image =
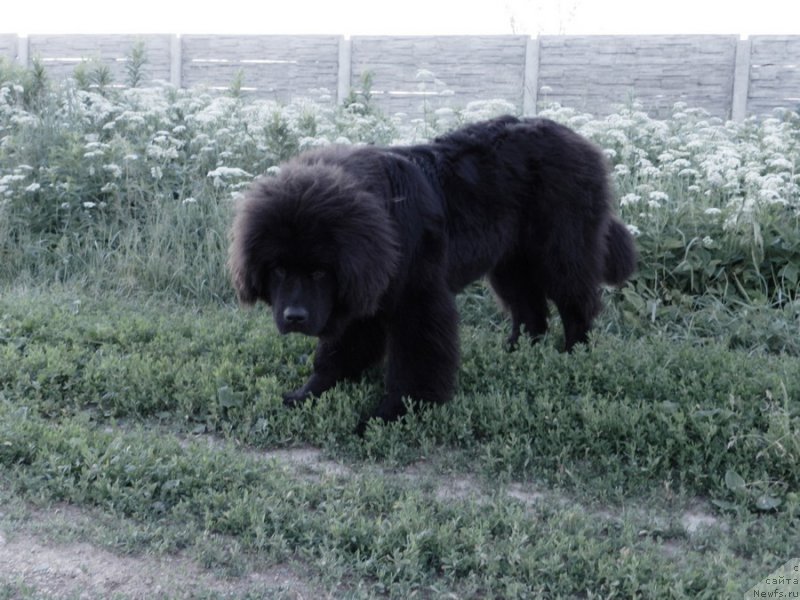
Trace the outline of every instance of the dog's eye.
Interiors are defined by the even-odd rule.
[[[327,273],[325,271],[321,270],[317,270],[317,271],[312,272],[312,279],[316,281],[318,281],[325,277]]]
[[[280,267],[275,267],[273,270],[273,274],[277,277],[281,279],[285,278],[286,274],[286,270],[284,268]]]

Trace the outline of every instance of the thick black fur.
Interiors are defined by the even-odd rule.
[[[484,274],[513,319],[509,343],[513,347],[524,328],[534,339],[547,331],[548,299],[555,303],[564,325],[566,350],[586,340],[593,320],[601,308],[600,285],[623,283],[635,269],[636,251],[626,227],[613,216],[606,160],[594,145],[564,126],[545,119],[519,119],[508,116],[468,126],[423,145],[404,147],[331,147],[301,155],[283,165],[278,176],[257,181],[239,207],[233,228],[229,262],[238,296],[245,305],[261,300],[271,305],[279,332],[297,332],[319,337],[312,376],[305,385],[284,397],[288,405],[321,394],[341,379],[354,378],[387,355],[386,392],[374,416],[391,421],[404,413],[403,398],[439,403],[452,398],[459,356],[455,294]]]

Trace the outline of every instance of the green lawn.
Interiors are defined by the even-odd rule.
[[[311,340],[277,336],[266,310],[242,311],[225,304],[189,305],[168,300],[109,297],[96,300],[76,289],[8,290],[0,301],[0,450],[4,504],[20,503],[28,509],[4,513],[0,522],[11,538],[31,529],[31,510],[65,503],[93,513],[100,525],[69,530],[66,539],[88,541],[122,554],[188,555],[206,570],[236,580],[274,565],[290,565],[307,585],[339,597],[556,597],[734,598],[800,551],[798,403],[800,376],[797,357],[742,352],[718,344],[672,341],[657,332],[634,336],[607,332],[609,318],[602,319],[590,347],[567,356],[555,350],[558,335],[509,354],[502,349],[502,326],[479,288],[469,302],[486,304],[487,323],[462,325],[463,358],[456,400],[392,425],[371,428],[363,440],[353,434],[354,425],[380,393],[380,373],[364,383],[341,385],[317,402],[295,410],[284,410],[279,395],[308,374]],[[15,598],[21,582],[0,576],[0,592]],[[311,464],[291,459],[317,449]],[[166,588],[163,597],[181,597],[184,590]],[[477,320],[462,300],[468,321]]]
[[[651,119],[633,103],[603,118],[562,107],[541,107],[540,114],[563,122],[596,142],[608,156],[621,217],[637,238],[638,271],[620,291],[609,291],[589,345],[565,356],[557,317],[547,338],[509,354],[502,347],[509,328],[484,285],[475,285],[459,298],[462,358],[454,401],[354,436],[356,425],[383,393],[379,368],[361,382],[341,384],[317,401],[287,411],[280,396],[310,374],[314,340],[278,336],[267,309],[238,310],[225,265],[232,208],[250,181],[299,151],[330,143],[409,143],[515,107],[499,100],[429,114],[426,122],[378,112],[371,100],[369,81],[342,106],[302,98],[286,105],[243,97],[239,79],[225,95],[169,88],[117,89],[98,66],[87,63],[64,85],[50,82],[41,63],[24,72],[0,60],[0,598],[556,598],[737,598],[800,551],[800,113],[786,109],[733,124],[680,104],[666,120]]]

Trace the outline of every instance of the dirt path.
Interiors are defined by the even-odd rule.
[[[126,556],[84,541],[55,541],[66,539],[86,539],[79,532],[96,519],[89,511],[70,506],[60,506],[53,510],[27,509],[25,519],[14,521],[5,534],[2,528],[4,515],[0,509],[0,598],[28,597],[105,599],[111,597],[141,599],[205,596],[212,592],[224,598],[246,596],[296,600],[325,598],[327,594],[302,575],[302,569],[288,565],[263,565],[241,577],[227,578],[205,568],[189,557],[178,555],[148,555]],[[416,464],[394,472],[380,472],[384,476],[432,484],[436,499],[443,502],[467,499],[477,502],[489,502],[490,498],[477,480],[468,476],[443,475],[430,465]],[[264,460],[273,460],[294,472],[297,477],[316,481],[325,476],[346,477],[355,475],[350,468],[325,458],[320,451],[311,447],[258,453]],[[570,499],[551,491],[521,484],[512,484],[506,491],[508,496],[534,511],[541,501],[566,505],[571,503]],[[671,515],[690,536],[705,527],[721,526],[716,518],[700,506]],[[614,520],[617,516],[610,512],[599,511],[599,518]],[[643,514],[639,517],[645,521],[658,520],[654,515]],[[666,544],[666,553],[681,551]],[[65,530],[74,532],[66,535],[56,533]]]
[[[186,597],[211,591],[223,595],[242,595],[248,592],[259,592],[269,597],[300,599],[320,597],[289,568],[278,566],[234,580],[221,579],[205,571],[192,561],[183,557],[121,556],[87,543],[73,543],[61,544],[50,542],[38,536],[20,532],[9,540],[0,534],[0,584],[11,585],[21,591],[34,590],[38,596],[50,598],[108,598],[114,596],[135,599],[173,597],[177,590]]]

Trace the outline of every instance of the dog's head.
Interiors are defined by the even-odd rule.
[[[333,158],[328,161],[305,158],[284,165],[278,175],[256,181],[239,205],[232,229],[229,262],[234,286],[242,304],[252,304],[259,300],[271,305],[280,333],[297,332],[315,336],[323,334],[331,325],[331,320],[351,319],[374,314],[395,273],[399,254],[395,231],[385,201],[366,189],[361,180],[346,172]]]

